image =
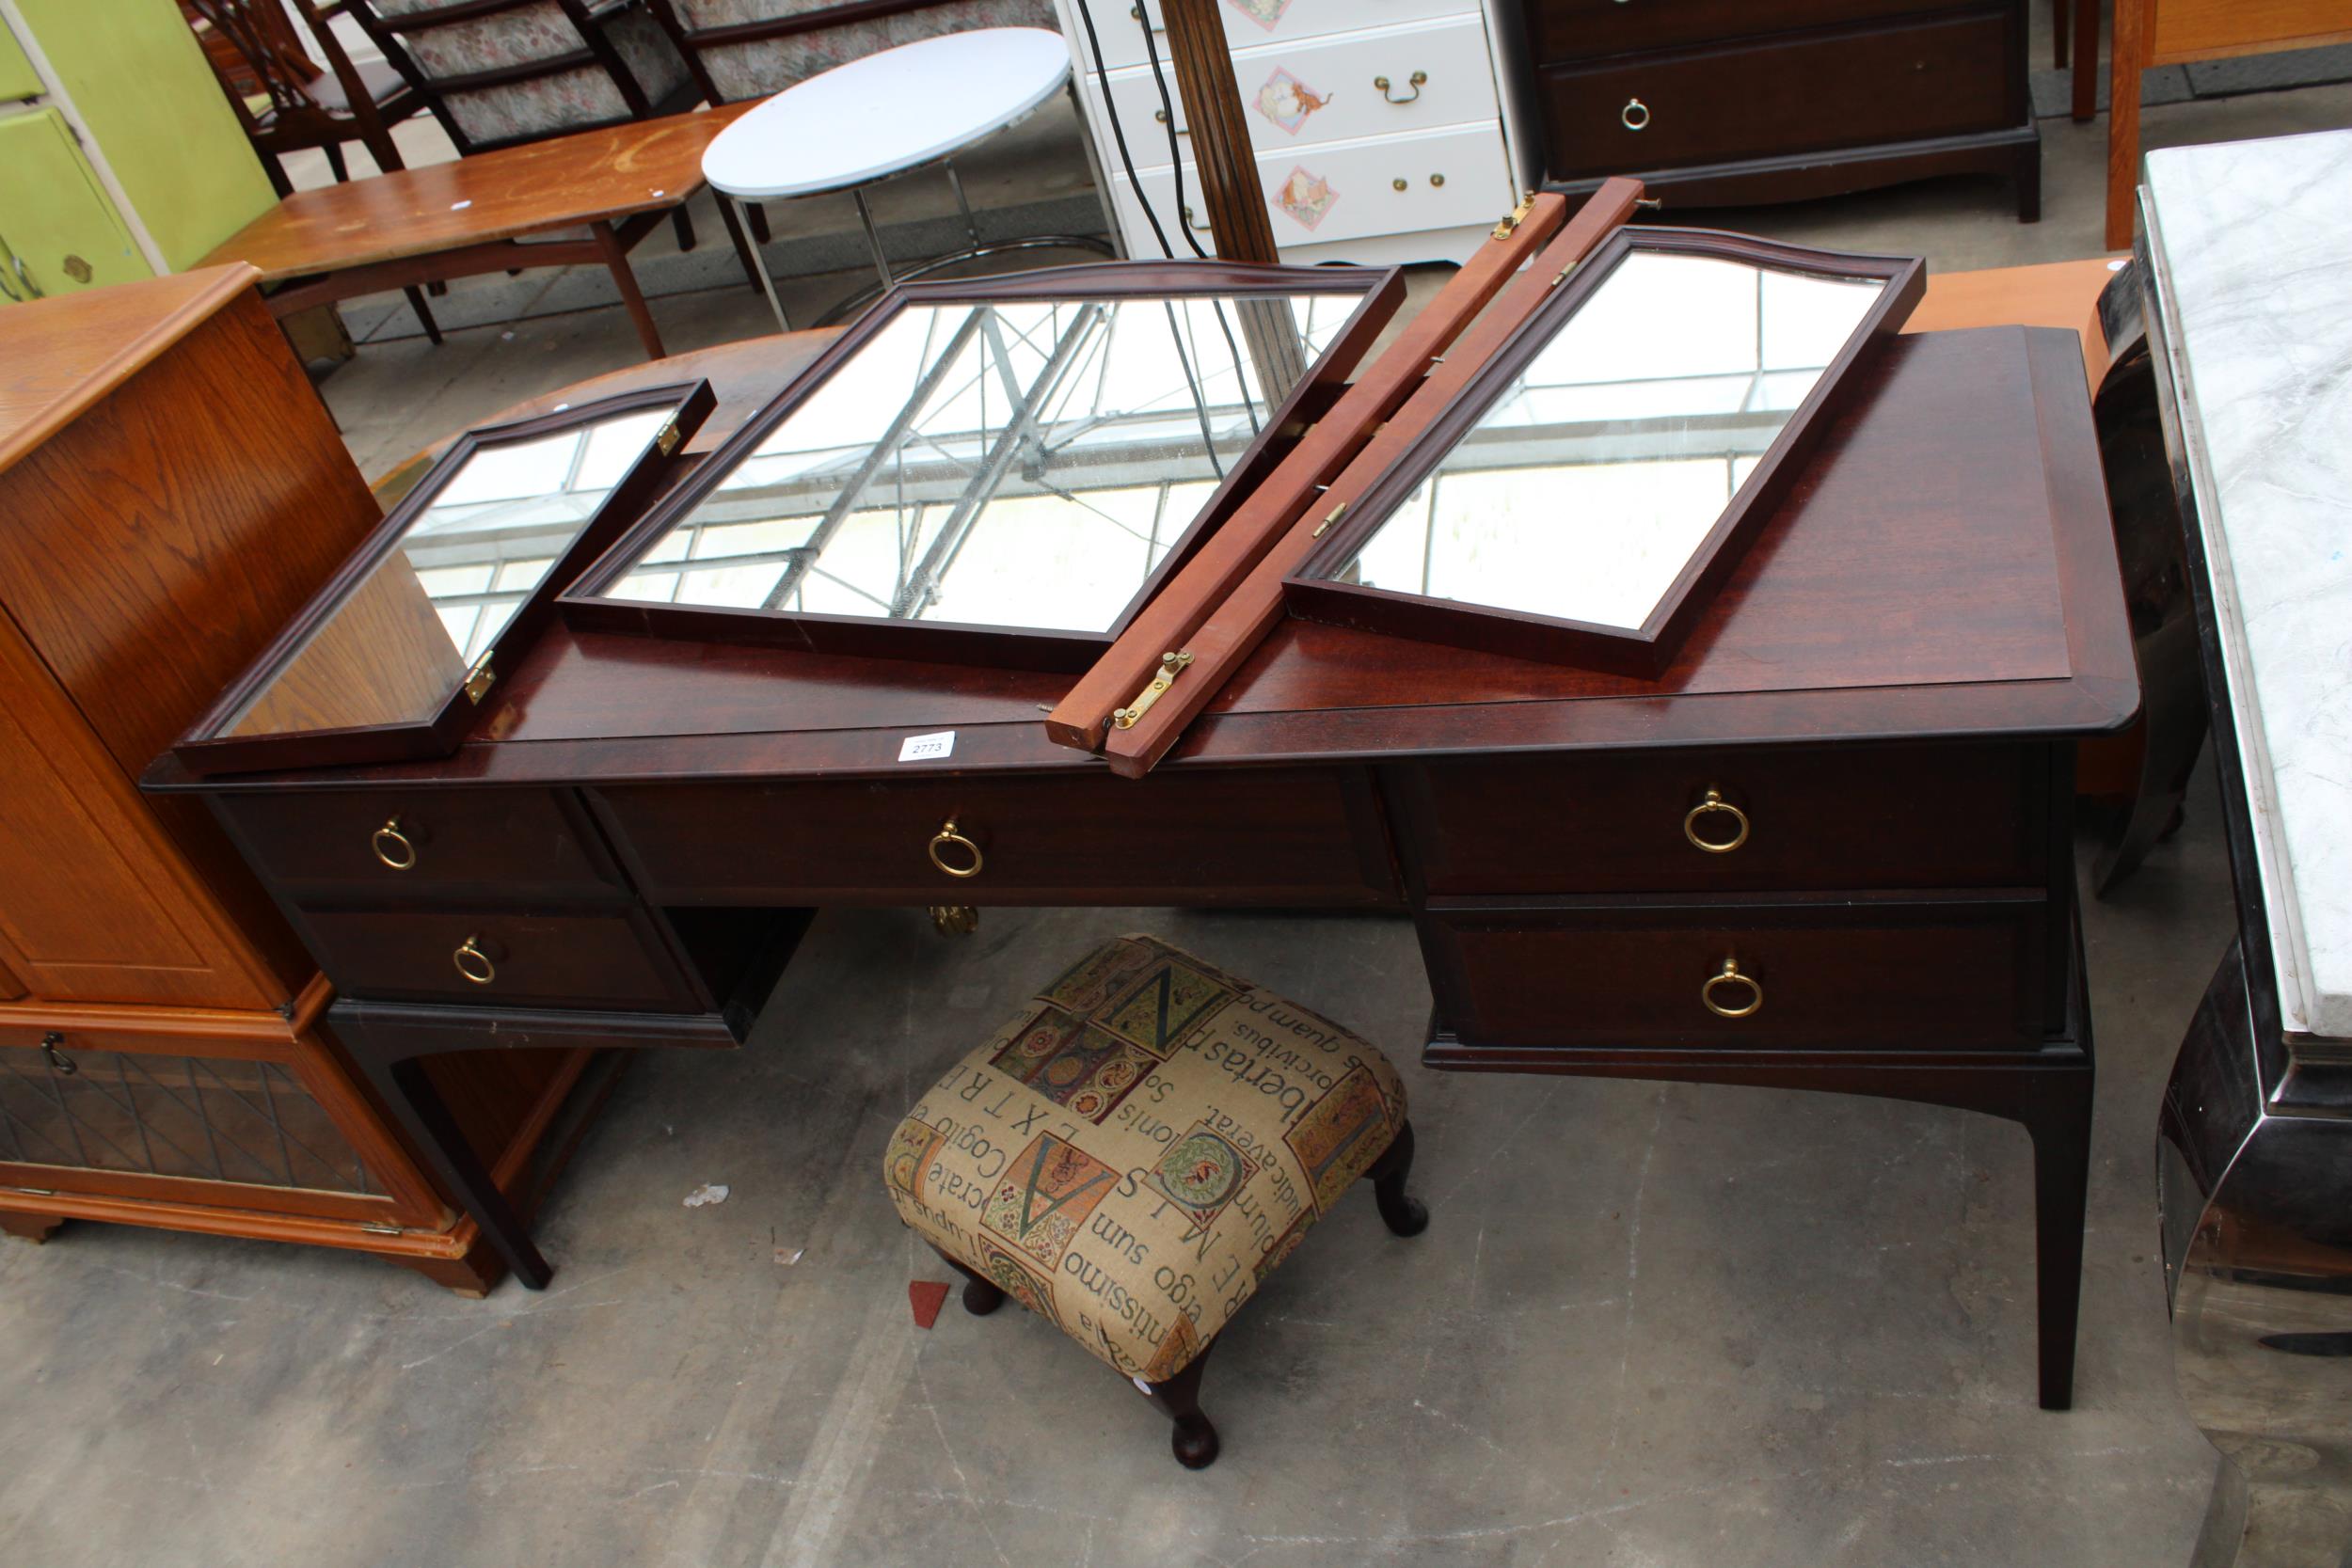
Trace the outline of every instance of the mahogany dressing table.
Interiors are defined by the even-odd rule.
[[[1435,1004],[1425,1059],[1431,1067],[1806,1087],[1955,1105],[2023,1123],[2035,1150],[2042,1404],[2070,1402],[2093,1070],[2068,827],[2074,741],[2124,725],[2138,699],[2078,346],[2069,332],[2004,327],[1897,338],[1855,369],[1860,383],[1661,675],[1652,680],[1403,641],[1306,620],[1280,621],[1151,775],[1134,780],[1048,738],[1041,723],[1070,676],[549,627],[445,758],[200,778],[168,754],[149,770],[148,788],[202,796],[269,886],[337,988],[326,1023],[527,1285],[552,1274],[422,1067],[443,1053],[739,1043],[814,910],[827,904],[1327,907],[1409,912],[1420,931]],[[831,334],[802,334],[707,351],[571,388],[535,405],[707,374],[721,396],[694,448],[717,443]],[[1736,807],[1747,836],[1725,854],[1690,826],[1708,801]],[[1730,952],[1761,1007],[1703,1006]],[[951,731],[947,755],[900,762],[908,737]],[[371,842],[393,819],[415,850],[396,867]],[[452,959],[467,944],[495,959],[486,982]],[[933,854],[947,823],[976,853]]]

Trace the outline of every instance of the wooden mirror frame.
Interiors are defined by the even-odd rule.
[[[1831,252],[1715,230],[1626,226],[1614,232],[1543,299],[1470,378],[1460,394],[1418,433],[1283,584],[1285,603],[1296,617],[1478,651],[1654,678],[1662,673],[1763,520],[1773,515],[1852,382],[1849,372],[1874,344],[1899,331],[1924,293],[1925,266],[1919,258]],[[1625,261],[1637,250],[1716,259],[1840,279],[1881,280],[1884,287],[1638,627],[1628,628],[1334,581],[1374,534]]]
[[[1079,672],[1089,668],[1323,412],[1404,300],[1401,269],[1345,267],[1291,268],[1211,261],[1104,262],[962,279],[901,283],[893,287],[556,599],[566,626],[581,630],[802,648],[812,652],[963,663],[1000,668]],[[1261,430],[1112,623],[1098,632],[631,600],[605,596],[612,586],[640,566],[642,555],[689,515],[758,446],[902,311],[912,307],[1032,300],[1113,301],[1217,294],[1271,297],[1304,293],[1361,294],[1359,305],[1298,383],[1272,408]]]
[[[406,760],[447,755],[454,750],[501,671],[513,669],[549,622],[556,594],[656,498],[673,476],[678,454],[717,404],[707,380],[644,388],[518,420],[468,431],[453,441],[300,611],[173,745],[174,753],[192,772],[206,775],[276,768]],[[671,414],[501,630],[491,649],[469,668],[428,721],[230,736],[221,733],[270,686],[404,538],[408,529],[477,451],[537,439],[624,414],[666,409]]]

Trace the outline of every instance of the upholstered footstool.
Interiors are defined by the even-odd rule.
[[[1359,1178],[1370,1177],[1381,1218],[1400,1237],[1421,1232],[1427,1214],[1404,1190],[1414,1147],[1399,1077],[1378,1050],[1332,1022],[1156,940],[1132,936],[1104,945],[1070,969],[934,1085],[893,1133],[885,1181],[901,1217],[967,1278],[962,1300],[971,1313],[987,1314],[1009,1294],[1126,1376],[1174,1421],[1175,1457],[1193,1469],[1212,1463],[1219,1442],[1197,1398],[1207,1354],[1219,1331]]]

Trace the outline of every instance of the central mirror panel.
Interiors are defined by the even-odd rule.
[[[1338,581],[1630,631],[1643,626],[1886,287],[1883,279],[1820,277],[1717,257],[1632,249],[1336,574]]]
[[[983,650],[986,662],[1084,667],[1279,449],[1301,429],[1295,405],[1317,381],[1346,372],[1378,325],[1372,296],[1388,275],[1355,270],[1135,266],[901,289],[860,325],[564,597],[564,613],[576,626],[800,644],[820,650],[933,658]]]

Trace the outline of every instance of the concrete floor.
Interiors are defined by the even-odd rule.
[[[2101,1073],[2075,1411],[2035,1408],[2028,1149],[2022,1131],[1959,1112],[1773,1091],[1433,1075],[1415,1064],[1429,995],[1403,921],[1128,911],[989,911],[976,939],[939,940],[918,911],[829,911],[746,1051],[647,1056],[625,1077],[541,1220],[556,1284],[467,1303],[387,1265],[345,1255],[81,1225],[44,1246],[0,1245],[0,1563],[15,1568],[273,1564],[2141,1564],[2186,1560],[2214,1463],[2173,1394],[2151,1193],[2151,1141],[2163,1074],[2233,921],[2211,780],[2201,782],[2182,834],[2086,921]],[[1411,1093],[1432,1227],[1410,1243],[1389,1238],[1366,1200],[1328,1221],[1229,1330],[1205,1390],[1226,1453],[1200,1476],[1172,1465],[1161,1418],[1047,1325],[1016,1313],[910,1325],[905,1282],[943,1273],[897,1226],[877,1177],[884,1135],[916,1090],[1076,949],[1122,929],[1154,930],[1350,1022],[1396,1056]],[[370,471],[520,398],[635,359],[627,321],[611,309],[367,346],[324,390]],[[2005,185],[1963,181],[1727,219],[1822,244],[1924,249],[1940,271],[2095,251],[2104,129],[2049,121],[2044,223],[2015,225]],[[2152,109],[2150,145],[2352,123],[2352,88],[2337,87]],[[740,285],[656,305],[677,349],[763,331],[764,307]],[[681,1207],[701,1182],[729,1184],[723,1206]]]

